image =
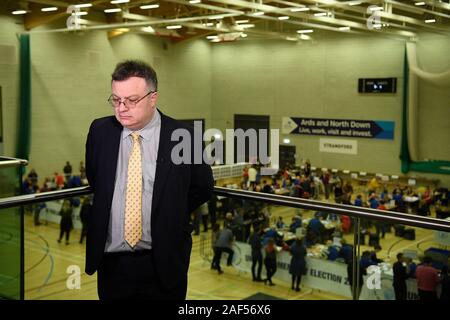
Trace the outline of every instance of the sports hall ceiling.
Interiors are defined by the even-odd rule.
[[[71,27],[87,30],[107,30],[110,38],[130,32],[144,33],[177,41],[182,41],[199,38],[206,38],[213,42],[231,41],[255,38],[283,39],[295,41],[309,40],[320,34],[330,35],[340,33],[375,35],[410,40],[417,39],[418,33],[425,31],[450,36],[450,0],[365,0],[358,1],[314,0],[145,0],[0,0],[1,14],[8,15],[17,14],[23,18],[26,31],[35,32],[37,27],[46,26],[46,30],[67,28],[70,15],[79,15],[70,21]]]

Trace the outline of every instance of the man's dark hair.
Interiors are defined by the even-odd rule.
[[[112,81],[123,81],[128,79],[131,77],[139,77],[144,79],[148,85],[151,90],[157,91],[157,83],[158,85],[157,76],[155,70],[149,65],[143,61],[135,60],[127,60],[117,64],[115,69],[112,75]]]
[[[397,260],[399,260],[403,257],[403,253],[398,253],[396,257],[397,257]]]

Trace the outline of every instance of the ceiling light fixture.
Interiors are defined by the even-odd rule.
[[[327,13],[325,12],[318,12],[320,13],[315,13],[314,16],[319,17],[327,16]]]
[[[350,27],[348,26],[345,26],[337,28],[341,31],[349,31],[350,29]]]
[[[370,6],[369,9],[371,11],[382,11],[383,9],[383,7],[377,6]]]
[[[149,5],[144,5],[140,6],[140,9],[146,10],[147,9],[152,9],[159,8],[159,4],[151,4]]]
[[[128,0],[113,0],[109,3],[114,4],[120,4],[127,3],[130,1]]]
[[[434,19],[429,19],[425,20],[425,23],[434,23],[437,21]]]
[[[348,3],[348,5],[353,6],[359,5],[363,2],[359,1],[352,1]]]
[[[236,20],[236,24],[247,23],[250,21],[248,20]]]
[[[166,29],[172,30],[173,29],[180,29],[183,27],[180,25],[168,25],[170,26],[166,26]]]
[[[265,13],[261,11],[258,11],[251,14],[254,16],[261,16],[265,14]]]
[[[427,4],[424,2],[416,2],[415,5],[418,6],[423,6]]]
[[[255,26],[254,24],[240,24],[239,26],[243,28],[251,28]]]
[[[44,12],[49,12],[56,11],[59,9],[56,7],[48,7],[44,8],[41,8],[41,11]]]
[[[76,4],[75,7],[78,8],[85,8],[92,7],[92,4],[90,3],[87,3],[83,4]]]
[[[297,33],[302,34],[311,33],[315,32],[311,29],[304,29],[302,30],[297,30]]]
[[[192,4],[196,4],[201,3],[201,0],[190,0],[189,3]]]
[[[115,13],[123,11],[119,8],[113,8],[111,9],[105,9],[104,12],[107,13]]]
[[[278,20],[287,20],[291,17],[287,16],[282,16],[278,17]]]
[[[16,10],[11,12],[13,13],[11,14],[16,15],[22,15],[27,13],[27,11],[23,10]]]
[[[290,11],[293,12],[298,12],[307,11],[311,10],[307,7],[298,7],[294,8],[291,8]]]

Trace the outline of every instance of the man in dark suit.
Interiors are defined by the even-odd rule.
[[[187,276],[192,245],[191,233],[192,227],[189,222],[190,213],[212,197],[213,181],[211,167],[202,161],[194,163],[192,153],[189,160],[177,165],[171,150],[179,143],[171,139],[173,131],[185,130],[193,137],[191,130],[181,123],[163,114],[156,108],[157,94],[157,79],[155,71],[145,63],[138,61],[125,61],[117,65],[112,77],[112,92],[109,101],[116,115],[95,120],[91,124],[86,144],[86,174],[94,195],[92,213],[89,219],[86,252],[86,273],[92,275],[97,271],[99,299],[185,299],[187,288]]]

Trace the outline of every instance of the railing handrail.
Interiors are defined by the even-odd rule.
[[[219,187],[214,187],[214,192],[218,195],[280,205],[291,207],[350,216],[355,218],[387,221],[399,224],[408,225],[429,229],[450,232],[450,221],[441,219],[420,216],[404,213],[359,207],[353,206],[292,197],[265,193]],[[0,199],[0,209],[2,209],[41,202],[51,201],[65,198],[76,197],[91,194],[93,190],[88,186],[82,187],[17,196]]]
[[[85,186],[83,187],[72,188],[53,191],[35,193],[4,198],[0,199],[0,209],[2,209],[25,205],[62,199],[66,198],[77,197],[90,194],[92,193],[90,186]]]
[[[10,157],[2,156],[0,156],[0,167],[12,167],[27,166],[28,164],[28,160]]]
[[[347,215],[355,218],[380,220],[387,221],[399,224],[410,225],[423,228],[436,230],[450,232],[450,221],[446,220],[420,216],[404,213],[374,209],[334,203],[323,202],[319,201],[272,194],[236,189],[232,189],[220,187],[215,187],[215,193],[221,195],[229,197],[243,198],[249,200],[258,201],[285,206],[317,211],[332,213],[342,215]]]

